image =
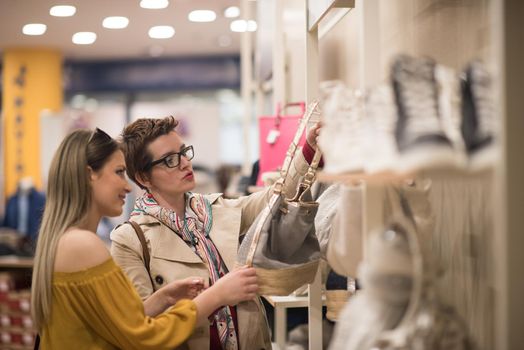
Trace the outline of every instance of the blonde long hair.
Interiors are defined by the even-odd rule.
[[[56,252],[59,240],[70,227],[78,225],[84,221],[91,205],[91,188],[87,166],[91,167],[95,171],[99,170],[107,160],[119,147],[115,140],[97,128],[97,131],[78,130],[71,133],[62,141],[53,158],[49,171],[46,203],[39,232],[35,255],[32,282],[31,310],[34,323],[39,333],[51,314],[52,293],[52,281]]]

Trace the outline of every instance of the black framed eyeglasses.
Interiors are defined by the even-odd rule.
[[[157,160],[151,162],[147,167],[147,169],[150,169],[154,166],[158,164],[163,163],[169,168],[174,168],[180,165],[181,156],[184,156],[188,160],[192,160],[194,156],[194,150],[192,145],[183,148],[180,152],[174,152],[167,155]]]

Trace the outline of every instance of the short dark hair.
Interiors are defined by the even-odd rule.
[[[141,188],[146,189],[137,180],[137,175],[149,176],[150,169],[148,169],[149,164],[153,161],[152,157],[147,148],[154,140],[175,130],[178,122],[172,115],[164,118],[143,118],[139,119],[125,127],[122,133],[122,147],[124,152],[126,165],[126,171],[129,178]]]

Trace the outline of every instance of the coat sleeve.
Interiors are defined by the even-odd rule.
[[[152,283],[145,265],[141,244],[132,227],[128,224],[124,224],[119,226],[112,231],[110,236],[111,240],[111,246],[110,251],[113,258],[117,265],[119,265],[131,281],[142,300],[146,299],[154,292]]]
[[[229,199],[221,199],[223,205],[230,207],[240,207],[242,211],[240,235],[244,235],[257,216],[267,204],[273,192],[273,185],[264,190],[250,195],[231,200]],[[286,193],[286,197],[292,197],[296,192],[297,186],[301,177],[307,172],[308,164],[305,159],[302,152],[297,152],[297,153],[291,164],[289,172],[285,182],[284,191]]]

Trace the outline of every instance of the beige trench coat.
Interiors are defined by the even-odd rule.
[[[192,276],[199,276],[209,280],[209,275],[206,265],[178,235],[154,218],[147,215],[141,215],[130,218],[141,226],[146,238],[151,257],[150,266],[151,276],[157,290],[170,282]],[[270,189],[237,199],[225,199],[219,194],[206,195],[206,198],[211,202],[213,222],[210,235],[227,267],[230,271],[234,268],[240,237],[245,234],[260,211],[265,207],[271,194]],[[111,234],[111,254],[131,280],[141,297],[145,299],[152,294],[153,289],[144,264],[141,245],[131,225],[126,224],[117,227]],[[261,299],[238,304],[237,311],[240,350],[271,349],[268,325]],[[307,172],[307,164],[301,152],[297,152],[286,181],[285,190],[289,197],[295,193],[299,178]],[[209,322],[197,325],[193,334],[180,349],[197,350],[209,349]]]

